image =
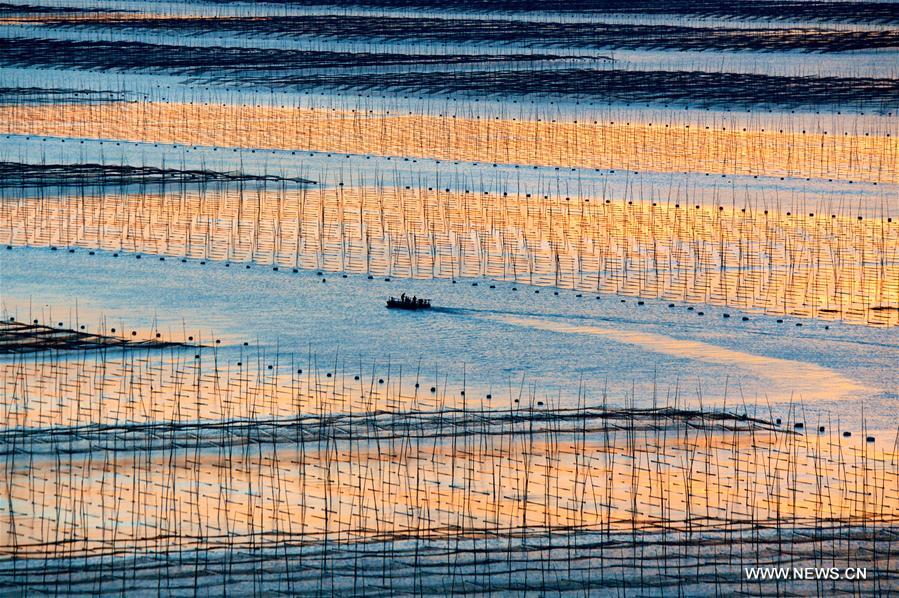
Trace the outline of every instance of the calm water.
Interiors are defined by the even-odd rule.
[[[436,371],[461,386],[464,374],[467,387],[507,397],[510,384],[517,389],[523,379],[537,384],[541,394],[574,402],[581,382],[597,405],[606,386],[610,403],[622,404],[634,392],[639,405],[651,405],[654,385],[660,404],[679,387],[681,400],[693,405],[746,404],[761,415],[787,416],[790,405],[808,410],[807,419],[833,417],[860,428],[863,411],[869,428],[892,430],[891,406],[898,396],[895,364],[899,359],[898,331],[795,318],[749,314],[749,322],[731,308],[692,306],[653,300],[584,294],[487,281],[368,280],[365,276],[271,269],[267,266],[190,261],[110,254],[17,248],[0,253],[4,311],[13,317],[74,325],[74,318],[96,330],[102,317],[124,329],[157,327],[165,336],[182,339],[185,331],[205,339],[223,338],[225,361],[238,362],[244,341],[259,345],[270,357],[315,354],[326,364],[338,359],[348,372],[375,367],[380,373],[401,366],[410,380],[418,367],[431,379]],[[437,310],[429,313],[394,312],[384,308],[386,297],[404,292],[432,298]]]

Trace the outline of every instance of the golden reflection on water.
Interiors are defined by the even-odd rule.
[[[419,188],[342,187],[335,189],[232,190],[224,188],[161,194],[112,194],[6,200],[0,206],[0,240],[9,244],[78,246],[230,261],[252,261],[283,266],[420,278],[490,277],[532,284],[730,306],[743,309],[879,325],[899,324],[899,222],[886,218],[861,219],[829,214],[797,214],[727,208],[519,195],[462,192]]]
[[[425,158],[456,161],[665,172],[683,172],[811,178],[892,183],[899,182],[899,140],[894,137],[833,131],[753,130],[640,122],[586,122],[411,114],[318,108],[204,103],[150,102],[132,102],[43,106],[25,105],[0,106],[2,133],[12,134],[122,140],[155,143],[311,151]]]
[[[533,537],[543,531],[630,534],[635,547],[654,533],[731,533],[735,544],[768,529],[777,534],[777,559],[802,553],[792,541],[779,544],[781,531],[811,537],[832,525],[894,531],[899,523],[899,445],[833,430],[787,429],[744,418],[722,422],[700,414],[645,422],[626,409],[615,419],[555,420],[543,417],[560,408],[466,399],[444,383],[407,392],[401,381],[314,369],[268,365],[256,358],[220,364],[215,349],[198,349],[19,357],[0,361],[0,555],[77,563],[78,556],[147,554],[179,560],[178,550],[380,540]],[[392,187],[282,188],[183,187],[179,192],[101,193],[87,182],[70,196],[26,197],[33,189],[8,189],[0,205],[0,241],[10,245],[66,246],[413,278],[489,277],[531,284],[735,307],[745,310],[884,326],[899,325],[899,221],[847,216],[848,204],[838,213],[795,214],[704,205],[615,200]],[[807,178],[817,182],[899,184],[899,144],[895,136],[860,132],[691,125],[681,122],[599,122],[454,114],[421,114],[327,108],[142,101],[0,106],[0,133],[22,135],[248,149],[288,150],[562,168]],[[562,334],[599,335],[652,352],[733,367],[770,380],[769,398],[784,402],[793,391],[809,401],[843,401],[869,390],[837,370],[634,330],[563,324],[550,319],[479,316]],[[698,562],[684,552],[657,565],[660,577],[714,566],[719,553],[704,553]],[[837,549],[850,562],[864,563],[874,541]],[[39,22],[46,17],[16,15],[0,24]],[[15,558],[0,579],[18,581]],[[870,562],[889,567],[889,547]],[[679,538],[660,549],[675,552]],[[757,545],[751,558],[767,557]],[[157,17],[122,14],[117,19]]]
[[[0,549],[4,554],[66,556],[119,550],[225,546],[255,538],[262,542],[350,541],[401,536],[439,537],[472,532],[518,533],[533,528],[609,532],[734,530],[765,526],[833,524],[895,525],[899,519],[899,456],[861,437],[841,438],[837,429],[803,435],[732,420],[719,423],[695,413],[683,419],[661,419],[647,427],[625,413],[617,418],[564,425],[540,418],[551,407],[498,408],[484,401],[467,403],[467,427],[453,427],[450,409],[465,406],[447,397],[447,388],[427,397],[405,394],[390,380],[384,385],[314,372],[300,377],[260,365],[223,372],[207,352],[201,359],[121,354],[119,358],[19,359],[3,364],[0,488]],[[394,418],[354,424],[340,414],[384,414]],[[281,419],[281,436],[263,433],[272,417]]]
[[[240,366],[219,364],[213,351],[204,350],[198,360],[189,349],[169,357],[117,352],[107,355],[89,352],[78,352],[66,358],[43,360],[29,357],[0,361],[0,428],[41,428],[129,423],[252,420],[317,415],[405,410],[429,411],[445,407],[460,407],[457,396],[447,397],[447,385],[433,382],[408,394],[411,382],[388,378],[383,384],[362,372],[358,381],[344,371],[304,370],[285,365],[268,370],[255,363],[258,357],[248,355]],[[433,384],[434,392],[422,388]]]
[[[174,449],[133,453],[103,452],[31,459],[26,455],[6,459],[0,487],[4,509],[0,517],[0,550],[7,555],[77,554],[153,547],[156,551],[205,543],[211,546],[258,535],[261,542],[335,540],[349,541],[405,535],[426,536],[494,530],[499,533],[530,528],[605,531],[696,531],[771,525],[814,525],[817,521],[895,525],[899,517],[899,481],[894,456],[839,441],[833,436],[801,437],[783,433],[756,433],[747,439],[716,431],[688,431],[685,427],[665,434],[593,433],[584,438],[549,433],[465,437],[441,441],[404,438],[366,443],[323,440],[258,449],[224,444],[217,450]]]

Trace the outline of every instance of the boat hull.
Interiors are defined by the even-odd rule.
[[[427,310],[431,308],[430,303],[415,303],[396,300],[387,300],[387,309],[397,309],[411,311]]]

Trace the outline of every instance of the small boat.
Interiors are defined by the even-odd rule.
[[[416,297],[412,298],[403,295],[399,298],[391,297],[387,300],[387,309],[400,309],[413,311],[420,310],[430,309],[431,305],[430,300]]]

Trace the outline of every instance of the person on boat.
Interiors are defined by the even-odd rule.
[[[405,293],[402,293],[401,296],[401,300],[402,302],[406,302],[406,297]]]
[[[412,303],[413,305],[417,303],[417,301],[416,296],[413,296],[412,299]]]

